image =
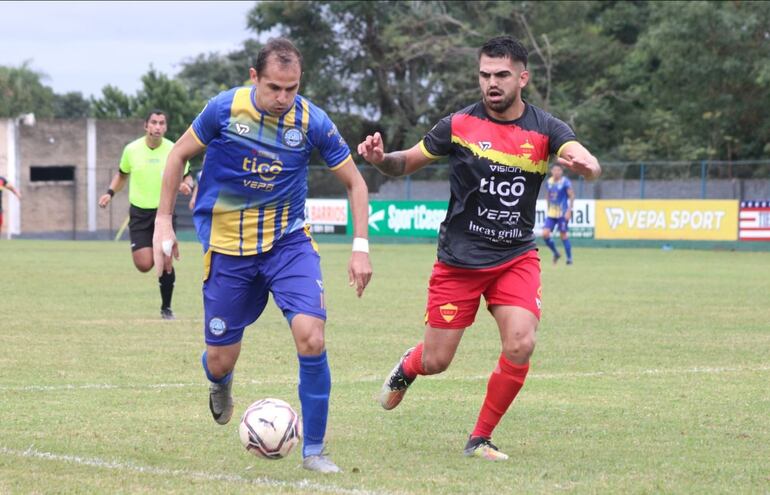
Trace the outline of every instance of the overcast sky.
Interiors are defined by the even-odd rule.
[[[152,67],[168,75],[176,75],[182,61],[201,53],[216,52],[225,53],[239,48],[245,39],[254,37],[254,33],[246,29],[246,15],[256,2],[219,1],[179,2],[154,1],[90,2],[71,1],[55,2],[16,2],[0,1],[0,65],[18,66],[26,60],[31,60],[31,68],[48,76],[43,82],[57,93],[80,91],[87,97],[91,95],[100,96],[102,87],[110,83],[129,94],[134,94],[141,86],[140,77]]]

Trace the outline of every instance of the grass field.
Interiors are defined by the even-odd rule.
[[[221,428],[212,421],[207,406],[207,385],[199,364],[202,345],[199,247],[184,242],[173,304],[179,321],[160,321],[156,278],[134,271],[126,243],[31,241],[0,241],[3,281],[0,287],[0,370],[0,493],[383,493],[770,493],[770,254],[675,250],[577,249],[575,266],[543,264],[544,312],[528,384],[494,433],[495,443],[513,459],[495,464],[460,456],[485,392],[486,380],[499,354],[499,341],[491,317],[481,310],[447,373],[416,381],[400,408],[385,413],[374,400],[382,380],[403,351],[420,338],[427,280],[436,251],[433,245],[373,245],[374,278],[362,300],[347,285],[348,245],[321,244],[329,315],[327,338],[333,383],[328,442],[332,457],[346,472],[326,477],[301,470],[299,453],[277,462],[258,460],[239,446],[236,420]],[[286,324],[272,304],[261,320],[247,330],[234,384],[237,416],[251,401],[273,395],[297,406],[295,352]]]

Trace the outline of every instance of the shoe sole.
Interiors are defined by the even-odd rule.
[[[484,449],[474,449],[469,451],[464,449],[464,456],[469,457],[473,457],[493,462],[498,462],[508,460],[509,456],[501,452],[492,451],[495,452],[491,455],[487,455],[481,451]]]
[[[341,469],[335,465],[333,465],[334,467],[329,466],[321,467],[315,468],[317,467],[310,466],[303,463],[303,468],[310,471],[317,472],[324,474],[329,474],[340,473]]]
[[[407,390],[406,388],[402,390],[391,390],[389,383],[391,378],[397,371],[399,367],[410,353],[413,352],[414,348],[409,348],[404,354],[396,365],[391,371],[384,382],[380,392],[379,401],[384,410],[391,410],[398,406],[402,400]]]
[[[392,391],[388,385],[389,379],[384,384],[380,394],[380,403],[384,410],[391,410],[398,406],[402,400],[406,392],[406,389],[398,391]]]

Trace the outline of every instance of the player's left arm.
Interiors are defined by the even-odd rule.
[[[356,287],[357,296],[361,297],[372,276],[372,269],[368,252],[368,187],[350,155],[339,165],[334,167],[332,171],[340,182],[345,186],[347,193],[353,218],[353,249],[348,267],[349,281],[350,285]]]
[[[601,174],[601,167],[596,157],[591,154],[583,145],[576,141],[569,141],[560,149],[557,161],[563,166],[589,180],[597,179]]]
[[[180,186],[185,169],[185,165],[190,159],[204,151],[206,147],[193,136],[192,132],[189,128],[175,144],[168,155],[162,182],[160,200],[155,219],[155,228],[153,238],[153,249],[154,261],[158,276],[162,275],[163,271],[171,272],[173,262],[171,257],[179,259],[178,246],[172,224],[172,219],[177,192]]]

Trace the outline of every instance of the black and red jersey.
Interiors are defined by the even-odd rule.
[[[483,103],[479,102],[439,120],[419,144],[423,152],[429,158],[448,157],[451,170],[450,181],[450,197],[447,215],[440,228],[438,247],[438,260],[458,267],[477,268],[496,266],[536,247],[534,229],[538,193],[548,169],[549,155],[556,155],[565,144],[576,139],[574,133],[567,124],[541,109],[525,102],[525,109],[521,117],[513,121],[498,121],[487,115]]]

